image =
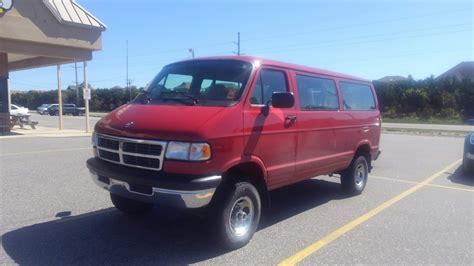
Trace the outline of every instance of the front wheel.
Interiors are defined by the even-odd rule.
[[[464,158],[466,157],[463,157],[462,167],[463,173],[465,176],[470,177],[468,176],[474,177],[474,164],[471,163],[470,165],[468,162],[469,161]]]
[[[111,200],[114,206],[121,211],[125,213],[130,214],[144,213],[150,211],[154,205],[127,198],[114,194],[110,193]]]
[[[355,159],[347,169],[342,172],[341,177],[341,184],[344,191],[356,195],[361,194],[365,187],[367,182],[368,176],[368,164],[367,160],[365,156],[359,156],[355,158]]]
[[[218,229],[218,237],[223,246],[229,249],[236,249],[246,245],[251,239],[257,229],[261,213],[261,201],[257,190],[251,183],[245,182],[238,182],[227,187],[221,197],[219,197],[213,213],[216,224],[215,225]]]

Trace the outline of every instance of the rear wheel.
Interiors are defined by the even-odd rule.
[[[121,211],[125,213],[131,214],[148,212],[152,209],[153,205],[135,200],[127,198],[114,194],[110,193],[111,200],[114,206]]]
[[[365,156],[358,156],[353,161],[349,167],[341,173],[341,181],[342,189],[347,192],[354,195],[361,194],[365,187],[367,182],[368,176],[368,164],[367,160]]]
[[[215,225],[218,229],[218,240],[225,248],[232,249],[237,249],[247,244],[251,239],[257,229],[261,213],[261,201],[257,190],[251,183],[245,182],[239,182],[222,189],[221,197],[216,198],[217,202],[213,207],[215,211],[211,214],[215,220]]]

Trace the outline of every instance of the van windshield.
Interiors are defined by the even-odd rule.
[[[154,79],[137,97],[134,102],[136,103],[157,104],[178,104],[208,106],[228,106],[238,101],[242,95],[249,78],[252,68],[251,63],[235,60],[198,60],[172,64],[165,67]]]

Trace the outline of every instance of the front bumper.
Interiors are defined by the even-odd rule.
[[[465,154],[465,158],[469,160],[474,161],[474,153],[466,152]]]
[[[96,158],[92,158],[87,161],[87,165],[94,181],[97,185],[109,191],[114,194],[144,202],[182,208],[198,208],[206,206],[209,204],[221,179],[221,175],[201,176],[186,176],[146,170],[132,168],[111,163]]]

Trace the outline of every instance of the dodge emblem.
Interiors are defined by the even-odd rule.
[[[129,128],[133,126],[135,124],[133,123],[135,122],[131,121],[127,123],[126,123],[124,127],[127,128]]]

